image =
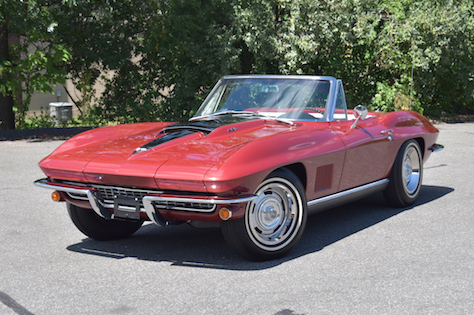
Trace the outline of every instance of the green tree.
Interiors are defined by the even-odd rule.
[[[226,25],[221,13],[226,11],[224,2],[216,1],[191,1],[165,1],[159,4],[156,11],[146,20],[145,31],[140,33],[139,41],[136,46],[135,55],[139,58],[134,58],[131,63],[124,63],[112,79],[108,80],[107,89],[101,101],[101,110],[105,109],[108,116],[113,117],[117,112],[124,113],[124,118],[129,121],[138,121],[154,119],[165,119],[182,120],[191,115],[197,100],[201,100],[208,87],[213,85],[219,76],[227,72],[223,67],[223,60],[231,55],[226,52],[228,46],[222,44],[224,31],[220,28]],[[124,85],[133,87],[126,96],[126,91],[122,91]],[[132,68],[134,73],[129,72]]]
[[[265,1],[249,2],[241,0],[235,2],[234,22],[238,29],[234,32],[244,44],[243,55],[251,55],[245,59],[253,61],[251,72],[321,74],[337,76],[344,80],[349,101],[353,105],[360,103],[365,104],[374,109],[390,110],[410,108],[421,112],[425,111],[430,114],[439,114],[441,110],[454,112],[473,111],[474,107],[472,74],[474,70],[472,65],[473,49],[473,5],[471,1],[422,1],[418,0],[380,1],[367,0],[283,1]]]
[[[21,122],[24,118],[32,95],[34,91],[47,92],[52,92],[51,84],[64,82],[66,73],[62,65],[69,60],[69,52],[61,45],[57,45],[50,42],[50,34],[56,25],[51,15],[51,8],[56,5],[46,1],[31,1],[26,2],[13,0],[4,0],[0,5],[0,49],[1,53],[0,66],[0,120],[0,129],[15,129],[15,124],[13,112],[16,112],[17,120]]]
[[[134,1],[98,1],[91,0],[63,7],[57,13],[58,26],[55,34],[62,44],[73,52],[71,61],[68,65],[70,74],[77,86],[91,88],[97,80],[102,79],[105,83],[106,90],[90,111],[106,119],[121,122],[129,122],[170,119],[175,120],[183,120],[190,116],[219,77],[232,72],[230,65],[236,62],[237,50],[233,45],[232,36],[229,30],[232,8],[228,2],[220,0],[204,1],[195,0],[181,1],[143,1],[138,4]],[[110,75],[101,78],[100,74],[106,72]],[[89,33],[97,34],[94,38],[90,38]]]
[[[109,88],[117,76],[123,75],[135,78],[133,82],[127,82],[126,87],[132,89],[141,84],[138,73],[133,74],[129,71],[140,71],[136,67],[130,69],[131,59],[138,65],[142,57],[141,50],[144,32],[159,19],[159,2],[154,0],[135,1],[129,0],[78,0],[55,8],[52,14],[58,25],[52,34],[52,41],[69,49],[72,53],[70,62],[65,66],[69,77],[81,93],[80,97],[70,96],[79,109],[86,110],[91,106],[95,92],[92,87],[98,80],[103,79]],[[123,79],[119,79],[120,83],[125,83]],[[109,75],[101,78],[104,74]]]
[[[65,71],[82,95],[72,99],[85,115],[92,114],[109,121],[128,122],[171,119],[184,121],[191,115],[220,76],[227,74],[251,73],[332,75],[344,79],[349,105],[364,104],[373,109],[392,110],[409,108],[430,114],[455,113],[474,111],[474,70],[472,64],[474,53],[474,4],[469,0],[320,0],[207,0],[82,0],[55,2],[29,1],[27,5],[20,1],[9,0],[2,5],[2,28],[21,35],[25,44],[19,48],[2,50],[2,77],[3,95],[16,97],[20,88],[14,88],[15,82],[34,82],[20,85],[24,91],[48,91],[48,84],[64,79]],[[95,100],[93,85],[100,80],[105,83],[105,92]],[[33,43],[42,43],[33,53],[24,49]],[[17,103],[18,112],[22,113],[27,106]]]

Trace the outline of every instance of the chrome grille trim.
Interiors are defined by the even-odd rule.
[[[95,188],[100,196],[105,200],[109,200],[113,201],[116,197],[137,198],[141,199],[148,194],[153,193],[157,193],[157,191],[152,191],[135,189],[118,187],[103,186],[95,185],[91,185],[91,187]]]
[[[89,200],[86,194],[77,193],[69,192],[66,191],[66,194],[71,198],[76,200],[80,200],[87,201]]]
[[[223,198],[207,196],[191,197],[175,195],[176,196],[160,196],[163,192],[143,190],[139,189],[129,189],[120,187],[110,186],[91,185],[89,186],[83,183],[67,182],[51,182],[47,177],[33,182],[37,186],[67,193],[70,197],[80,200],[87,200],[90,204],[93,210],[100,216],[108,220],[113,219],[113,213],[109,210],[114,208],[114,200],[102,200],[99,190],[105,187],[112,187],[112,192],[124,192],[131,191],[132,195],[138,192],[141,196],[144,192],[144,196],[139,200],[143,203],[141,211],[145,211],[150,220],[160,226],[165,226],[167,223],[163,218],[157,209],[175,210],[181,210],[193,212],[210,213],[214,211],[218,205],[225,205],[242,203],[246,203],[255,200],[258,196],[247,196],[236,198]],[[105,190],[104,194],[110,193]]]
[[[216,208],[215,204],[202,203],[198,202],[184,202],[164,200],[160,200],[162,201],[155,201],[154,204],[155,207],[160,209],[173,210],[195,211],[204,212],[212,212]]]
[[[223,205],[241,203],[246,203],[255,200],[258,196],[251,196],[233,199],[202,199],[183,197],[166,197],[162,196],[148,195],[143,198],[143,202],[146,212],[148,216],[154,223],[158,225],[162,225],[160,217],[158,214],[159,212],[155,210],[161,206],[174,204],[175,205],[190,204],[199,204],[200,206],[205,205],[205,207],[212,207],[212,209],[200,209],[202,210],[195,209],[191,211],[208,213],[212,212],[218,204]],[[178,205],[178,207],[170,210],[180,210]]]
[[[104,185],[92,184],[86,184],[78,182],[71,182],[65,181],[61,183],[70,185],[79,186],[86,188],[94,188],[104,200],[110,200],[112,203],[115,198],[115,196],[122,197],[137,198],[141,199],[148,194],[160,194],[164,191],[156,190],[151,190],[135,188],[124,187]]]
[[[138,198],[140,202],[141,211],[145,213],[145,208],[143,203],[143,199],[150,194],[162,194],[165,192],[158,190],[147,190],[143,189],[113,186],[93,184],[88,184],[77,182],[63,181],[62,184],[82,187],[85,189],[95,189],[98,200],[97,200],[104,208],[113,209],[114,207],[114,200],[116,197],[134,198]],[[186,211],[195,212],[205,212],[210,213],[214,211],[216,207],[216,205],[207,201],[208,200],[193,199],[191,200],[187,199],[175,198],[172,200],[163,196],[160,200],[155,202],[154,205],[157,209]],[[76,200],[89,201],[88,197],[85,193],[79,192],[74,192],[66,191],[67,195],[71,198]]]

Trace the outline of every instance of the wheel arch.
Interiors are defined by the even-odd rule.
[[[422,158],[424,158],[425,150],[425,141],[422,137],[419,137],[415,138],[410,138],[406,139],[402,142],[401,143],[397,150],[397,152],[399,152],[403,145],[407,142],[413,140],[417,142],[420,147]],[[396,156],[395,158],[392,163],[392,164],[389,169],[389,171],[387,175],[387,177],[389,177],[393,170],[393,163],[395,162]]]
[[[277,168],[270,172],[266,178],[260,184],[255,193],[257,198],[247,204],[245,215],[239,219],[222,222],[221,229],[224,237],[228,244],[232,247],[241,255],[249,260],[258,261],[280,258],[292,249],[300,240],[304,232],[308,215],[306,198],[303,185],[297,173],[304,178],[304,168],[299,162]]]
[[[292,172],[298,178],[305,189],[306,189],[307,185],[307,172],[305,166],[301,163],[296,163],[288,165],[276,169],[275,171],[279,169],[286,169]]]
[[[389,177],[389,183],[384,192],[384,196],[390,206],[397,207],[406,207],[414,203],[418,197],[422,183],[423,173],[423,156],[424,140],[419,138],[412,138],[405,141],[400,148],[391,170]],[[409,145],[415,146],[416,144],[417,147],[413,154],[408,151]]]
[[[418,145],[419,145],[421,150],[422,158],[424,158],[425,152],[425,140],[423,138],[419,137],[420,138],[414,138],[413,140],[417,141]]]

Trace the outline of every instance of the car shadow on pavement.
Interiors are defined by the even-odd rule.
[[[113,259],[134,258],[142,260],[161,262],[170,262],[171,265],[193,267],[234,270],[259,270],[275,267],[287,261],[319,251],[336,242],[377,224],[401,213],[437,199],[451,193],[454,189],[446,187],[424,185],[419,198],[413,206],[401,209],[388,207],[381,193],[372,196],[353,203],[310,216],[308,220],[305,232],[300,242],[290,254],[280,259],[264,262],[250,262],[240,257],[227,246],[219,229],[197,229],[185,224],[163,228],[159,228],[152,224],[146,224],[130,238],[105,242],[96,241],[89,238],[84,239],[79,243],[68,246],[68,250],[79,253],[105,257]]]

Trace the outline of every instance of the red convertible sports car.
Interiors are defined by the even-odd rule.
[[[97,240],[110,240],[129,236],[139,229],[143,222],[149,220],[162,227],[186,222],[194,226],[219,225],[226,240],[238,253],[251,260],[266,260],[283,256],[299,242],[306,224],[308,215],[382,190],[390,206],[405,207],[415,202],[420,192],[424,163],[431,153],[443,149],[436,141],[439,132],[428,120],[415,112],[401,111],[389,113],[369,112],[361,104],[352,110],[347,108],[341,80],[323,76],[294,76],[247,75],[223,77],[216,85],[192,119],[184,123],[139,123],[94,129],[71,138],[38,164],[47,177],[34,182],[39,186],[52,189],[53,201],[65,201],[72,221],[86,235]]]

